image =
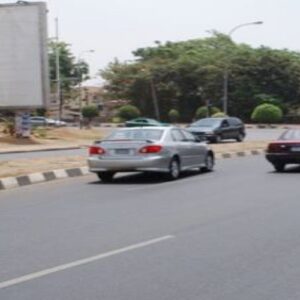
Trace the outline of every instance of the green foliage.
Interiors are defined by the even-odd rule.
[[[299,87],[300,77],[300,53],[286,50],[276,50],[265,47],[253,48],[244,44],[235,44],[228,36],[215,32],[213,36],[209,38],[192,40],[181,42],[156,42],[154,46],[138,49],[134,53],[136,60],[129,63],[115,61],[102,71],[102,75],[106,80],[106,90],[108,97],[118,99],[130,99],[134,105],[138,106],[143,114],[155,117],[155,112],[153,102],[153,86],[156,93],[162,119],[167,118],[171,108],[175,106],[180,112],[182,121],[190,121],[199,105],[204,104],[206,99],[211,99],[213,106],[221,106],[223,91],[224,69],[228,70],[229,77],[228,96],[229,114],[239,117],[245,120],[250,120],[252,111],[256,106],[266,102],[277,105],[285,111],[295,107],[300,107],[300,91]]]
[[[82,111],[82,116],[87,119],[91,121],[91,120],[99,115],[99,111],[97,106],[93,105],[91,105],[83,107],[81,113]]]
[[[140,116],[140,112],[138,108],[136,106],[132,105],[125,105],[121,107],[120,108],[118,112],[118,117],[124,120],[128,120],[136,118]]]
[[[221,118],[226,117],[226,114],[223,112],[218,112],[214,114],[213,113],[212,117],[217,118]]]
[[[55,88],[56,82],[55,83],[56,77],[56,53],[58,48],[59,54],[60,70],[61,84],[62,92],[65,93],[69,92],[71,87],[79,83],[83,77],[89,73],[89,68],[87,63],[83,60],[77,61],[75,57],[72,53],[70,49],[70,45],[64,42],[60,42],[50,41],[48,45],[48,52],[50,73],[50,77],[52,85],[52,88]]]
[[[36,108],[35,115],[38,116],[46,116],[47,112],[48,111],[44,108],[38,108],[37,110]]]
[[[195,116],[196,119],[200,119],[205,118],[208,116],[208,110],[207,106],[203,106],[199,107],[196,111]],[[210,110],[210,115],[213,115],[220,112],[220,110],[216,107],[211,107]]]
[[[281,121],[283,116],[282,110],[278,107],[272,104],[261,104],[255,108],[251,116],[251,119],[256,122],[263,123],[276,123]]]
[[[175,123],[176,122],[179,120],[180,116],[179,112],[175,109],[171,109],[168,114],[169,119],[170,121]]]
[[[42,127],[34,127],[32,130],[33,135],[38,138],[42,138],[42,139],[47,137],[48,134],[47,129],[48,128]]]
[[[3,124],[3,133],[8,135],[13,136],[15,135],[15,123],[13,118],[6,117],[8,118],[2,118]]]
[[[122,123],[123,122],[122,118],[118,117],[113,117],[111,121],[113,121],[111,122],[115,124]]]

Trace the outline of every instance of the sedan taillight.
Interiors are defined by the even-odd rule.
[[[105,154],[105,150],[101,147],[97,146],[90,146],[89,149],[89,155],[101,155]]]
[[[139,152],[143,154],[159,153],[163,148],[161,145],[148,145],[150,146],[146,146],[140,149]]]
[[[288,150],[288,146],[284,144],[278,143],[272,143],[268,145],[267,152],[272,153],[284,152]]]

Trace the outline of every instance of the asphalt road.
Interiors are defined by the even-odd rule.
[[[119,177],[114,184],[103,184],[97,181],[95,176],[71,179],[0,192],[0,300],[69,300],[154,300],[216,300],[295,300],[300,298],[300,225],[299,168],[292,168],[281,174],[274,173],[270,165],[261,157],[220,160],[214,172],[199,175],[191,173],[174,182],[165,182],[156,176],[149,177],[134,175]]]
[[[87,155],[87,149],[79,149],[77,150],[71,150],[49,151],[44,151],[38,152],[24,153],[0,154],[0,161],[9,160],[21,159],[28,158],[37,158],[48,157],[53,156],[51,157],[57,156],[61,157],[66,156]],[[264,140],[270,140],[277,139],[284,130],[282,129],[247,129],[247,135],[246,140],[250,141],[259,140],[257,141]]]

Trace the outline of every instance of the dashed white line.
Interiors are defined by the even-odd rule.
[[[106,258],[126,252],[142,248],[161,242],[174,238],[176,236],[169,235],[153,239],[122,248],[114,250],[94,256],[72,262],[47,269],[37,272],[28,274],[20,277],[5,281],[0,282],[0,289],[2,289],[22,283],[36,279],[55,273],[83,265]]]

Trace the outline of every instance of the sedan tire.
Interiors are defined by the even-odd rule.
[[[180,164],[178,159],[177,158],[173,158],[170,162],[169,167],[169,171],[167,175],[167,178],[170,180],[175,180],[179,178],[180,174]]]
[[[114,172],[110,172],[106,171],[107,172],[98,172],[97,174],[99,179],[104,183],[109,183],[113,181],[113,177],[115,174]]]
[[[285,164],[280,162],[276,162],[278,163],[273,163],[273,165],[276,171],[279,172],[283,172],[285,167]]]
[[[205,166],[201,168],[201,171],[204,172],[209,172],[213,171],[214,165],[214,159],[213,155],[209,153],[209,155],[208,153],[205,159]]]

